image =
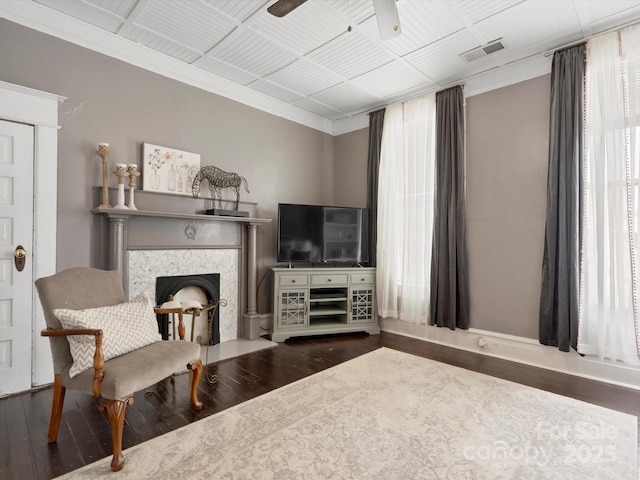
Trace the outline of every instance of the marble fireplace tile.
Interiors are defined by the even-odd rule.
[[[155,302],[155,283],[157,277],[165,276],[220,273],[220,297],[227,301],[227,306],[220,309],[220,341],[224,342],[238,338],[239,254],[239,249],[177,249],[173,250],[128,250],[128,259],[129,298],[145,291]]]

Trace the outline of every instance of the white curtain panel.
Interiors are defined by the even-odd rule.
[[[378,191],[377,297],[380,316],[400,319],[415,324],[427,324],[429,319],[429,307],[434,198],[435,156],[436,139],[435,135],[436,97],[433,92],[414,100],[389,106],[385,114],[382,137]]]
[[[583,244],[580,315],[578,339],[578,352],[633,365],[640,365],[640,331],[638,305],[640,239],[637,232],[640,227],[640,162],[638,117],[640,113],[640,28],[635,28],[602,35],[588,41],[585,92],[585,138]]]

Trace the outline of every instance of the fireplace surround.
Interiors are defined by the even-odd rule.
[[[130,250],[127,255],[128,285],[129,296],[132,297],[140,293],[145,292],[159,304],[166,300],[157,297],[156,278],[162,277],[207,275],[214,272],[220,275],[219,296],[228,303],[225,307],[220,308],[219,315],[220,343],[242,337],[243,333],[239,328],[241,321],[241,266],[240,250],[231,248],[189,249],[174,249],[155,250]]]
[[[117,210],[100,207],[93,209],[92,242],[92,265],[98,268],[117,270],[121,275],[124,289],[129,297],[144,291],[156,300],[155,279],[162,276],[183,275],[202,275],[214,272],[220,274],[220,298],[227,300],[227,306],[220,309],[220,342],[249,336],[259,322],[256,293],[257,283],[256,244],[258,226],[270,223],[271,219],[258,218],[251,215],[247,217],[227,217],[190,213],[204,207],[205,200],[140,192],[136,199],[137,210]],[[256,205],[244,202],[244,209],[255,210]]]

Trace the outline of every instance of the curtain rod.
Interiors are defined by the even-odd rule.
[[[411,96],[405,97],[401,99],[395,101],[375,108],[372,110],[370,110],[356,115],[368,115],[374,112],[388,107],[395,104],[400,103],[408,102],[430,93],[437,93],[456,86],[458,85],[464,90],[466,83],[464,82],[453,82],[443,86],[439,84],[439,86],[416,94]],[[471,76],[466,78],[471,78]]]
[[[632,21],[628,22],[593,34],[588,37],[578,40],[553,48],[553,50],[548,50],[544,52],[544,56],[548,57],[553,55],[555,51],[570,47],[590,40],[602,35],[613,32],[625,29],[636,25],[640,25],[640,23],[637,19]]]

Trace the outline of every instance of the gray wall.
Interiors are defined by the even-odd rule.
[[[334,151],[333,155],[334,167],[333,183],[334,187],[334,204],[340,206],[367,207],[367,166],[368,144],[368,128],[334,137]]]
[[[546,75],[466,99],[467,154],[467,211],[471,312],[471,327],[496,332],[537,339],[538,329],[538,306],[540,290],[546,199],[547,153],[548,145],[550,78]],[[366,177],[368,129],[336,137],[334,149],[334,172],[335,198],[353,202],[362,201],[366,203],[366,183],[358,182],[352,185],[347,180],[352,172],[361,172]]]
[[[471,309],[472,327],[536,339],[538,335],[538,317],[545,221],[549,117],[550,79],[548,74],[540,77],[476,96],[467,99],[467,203]]]
[[[69,98],[60,107],[58,190],[58,241],[57,270],[90,264],[90,210],[93,206],[91,188],[101,184],[100,159],[94,152],[99,142],[109,142],[113,153],[110,162],[136,163],[142,171],[141,152],[143,143],[150,143],[202,154],[202,165],[212,164],[247,177],[251,194],[243,191],[242,200],[258,202],[258,216],[276,219],[277,202],[329,203],[333,202],[333,137],[323,133],[147,71],[117,60],[4,20],[0,19],[0,80],[54,93]],[[259,277],[275,262],[275,225],[259,227]],[[269,281],[262,283],[260,291],[260,312],[268,311]],[[116,185],[114,176],[110,174],[112,187]]]

